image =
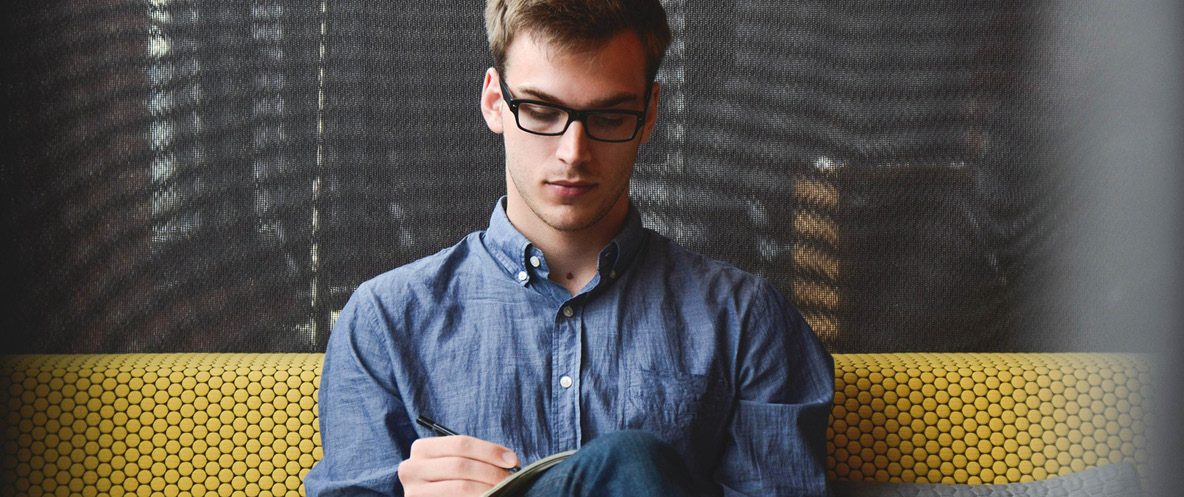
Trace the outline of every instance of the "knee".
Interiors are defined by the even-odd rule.
[[[592,440],[569,458],[547,472],[528,495],[532,495],[538,488],[542,495],[633,495],[678,496],[694,495],[690,486],[693,479],[687,465],[672,446],[652,434],[638,431],[623,431],[602,435]]]
[[[602,435],[593,440],[580,451],[588,451],[590,456],[610,456],[618,460],[633,461],[647,461],[680,460],[680,457],[672,446],[658,437],[648,432],[633,430],[625,430]],[[627,458],[619,459],[623,456]]]
[[[656,436],[648,432],[636,430],[626,430],[609,433],[602,435],[590,442],[589,447],[596,445],[606,448],[622,450],[662,451],[671,447],[668,444]]]

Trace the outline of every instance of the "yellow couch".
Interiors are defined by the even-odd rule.
[[[321,354],[140,354],[116,355],[7,356],[0,360],[0,415],[5,430],[0,459],[0,495],[190,495],[301,496],[301,479],[321,454],[316,412]],[[1143,356],[1112,354],[919,354],[836,355],[836,397],[828,434],[829,476],[835,480],[964,483],[1003,483],[1041,480],[1115,462],[1129,462],[1144,470],[1145,423],[1150,392],[1149,364]]]

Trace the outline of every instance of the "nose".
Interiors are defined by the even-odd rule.
[[[567,130],[560,137],[560,142],[556,151],[557,158],[566,163],[571,164],[579,164],[587,161],[590,157],[589,143],[590,139],[585,132],[584,122],[574,121],[569,125]]]

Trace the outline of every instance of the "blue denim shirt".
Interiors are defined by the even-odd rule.
[[[304,479],[308,495],[403,495],[396,471],[415,439],[433,435],[412,420],[422,414],[457,432],[498,443],[515,451],[524,465],[553,453],[576,448],[602,434],[625,429],[649,430],[674,446],[707,487],[727,495],[824,495],[826,428],[833,397],[833,362],[796,309],[766,280],[691,252],[643,226],[633,207],[623,231],[601,252],[596,276],[575,296],[550,280],[546,256],[510,224],[502,202],[495,208],[487,231],[472,233],[455,246],[362,283],[343,310],[329,339],[318,396],[323,457]]]

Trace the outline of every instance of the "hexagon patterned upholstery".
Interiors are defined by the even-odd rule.
[[[1143,471],[1146,440],[1144,425],[1150,392],[1150,371],[1146,359],[1138,355],[1090,354],[899,353],[901,354],[836,355],[836,398],[828,431],[829,475],[832,479],[948,483],[1005,483],[1041,480],[1111,463],[1133,462]]]
[[[143,354],[121,355],[19,356],[5,359],[0,366],[0,386],[7,427],[0,468],[0,495],[220,495],[301,496],[301,479],[320,456],[315,404],[322,354]]]
[[[190,495],[301,496],[301,478],[321,455],[315,406],[322,356],[318,354],[142,354],[114,355],[12,356],[0,359],[0,410],[5,429],[0,459],[0,495]],[[836,397],[828,438],[830,474],[833,479],[965,483],[1000,483],[1039,480],[1121,460],[1143,466],[1145,404],[1149,395],[1149,368],[1141,356],[1098,354],[928,354],[836,355]]]

